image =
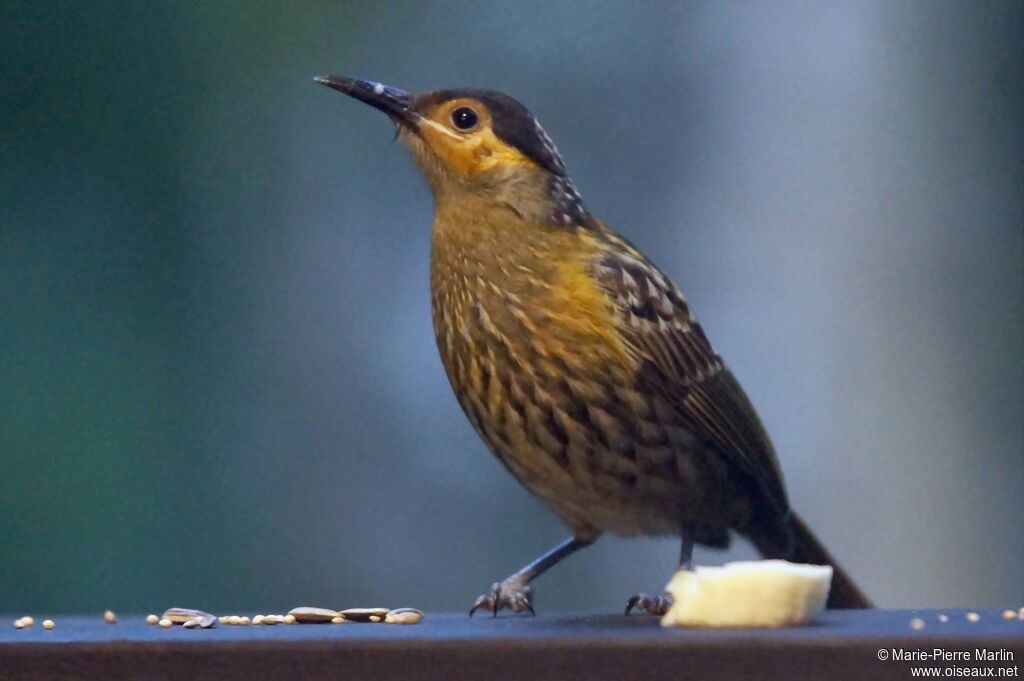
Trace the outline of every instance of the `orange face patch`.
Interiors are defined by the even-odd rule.
[[[422,117],[419,122],[419,134],[425,143],[444,165],[463,177],[470,177],[490,170],[498,166],[522,165],[533,166],[533,162],[514,147],[503,142],[493,131],[491,114],[482,102],[471,98],[461,98],[443,102],[421,113]]]

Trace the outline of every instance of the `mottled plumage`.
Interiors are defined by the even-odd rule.
[[[681,293],[644,255],[588,213],[554,144],[526,108],[506,95],[485,90],[444,90],[417,96],[359,81],[340,79],[326,83],[390,113],[431,185],[436,201],[431,264],[431,291],[434,328],[443,364],[462,409],[497,458],[513,476],[564,520],[575,537],[496,586],[475,607],[529,609],[529,582],[552,564],[606,532],[624,535],[679,535],[684,538],[682,562],[688,565],[691,542],[724,548],[735,531],[748,537],[765,556],[833,563],[824,549],[790,510],[775,451],[746,394],[712,347]],[[830,605],[861,606],[867,601],[839,569]]]
[[[771,448],[744,396],[713,351],[679,293],[661,273],[624,242],[596,223],[571,230],[551,229],[528,240],[518,238],[513,215],[497,213],[498,226],[479,220],[470,228],[463,221],[465,205],[439,209],[435,225],[432,264],[432,294],[435,330],[445,368],[466,415],[503,464],[527,487],[563,517],[576,534],[678,534],[684,525],[697,542],[720,546],[727,544],[727,529],[743,524],[750,515],[747,488],[764,481],[763,495],[784,515],[787,506]],[[715,401],[714,395],[727,390],[739,391],[736,399]],[[734,412],[740,404],[754,421]]]

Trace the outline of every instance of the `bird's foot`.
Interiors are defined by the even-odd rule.
[[[532,589],[521,580],[513,576],[493,585],[491,591],[478,597],[468,615],[472,616],[478,609],[490,610],[495,618],[499,610],[508,609],[515,613],[521,613],[528,610],[531,615],[535,615],[532,603]]]
[[[671,596],[667,595],[650,597],[641,593],[631,597],[628,602],[625,611],[625,615],[628,616],[634,608],[642,611],[650,615],[663,616],[673,604],[673,600]]]

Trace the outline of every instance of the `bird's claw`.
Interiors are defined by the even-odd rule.
[[[484,609],[491,611],[495,618],[500,609],[508,609],[515,613],[521,613],[528,610],[535,617],[535,612],[532,605],[532,588],[510,579],[493,585],[490,593],[484,594],[478,597],[468,614],[472,617],[477,610]]]
[[[628,616],[634,608],[642,611],[648,614],[659,616],[663,616],[673,604],[672,597],[667,595],[650,597],[643,593],[632,596],[629,600],[625,609],[625,615]]]

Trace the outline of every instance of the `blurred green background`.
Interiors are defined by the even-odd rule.
[[[682,288],[760,410],[781,454],[792,501],[880,605],[1020,605],[1024,599],[1024,134],[1024,5],[1018,2],[734,2],[646,3],[452,2],[196,2],[3,2],[0,15],[0,612],[157,611],[170,605],[267,612],[297,605],[404,605],[462,611],[482,591],[566,535],[561,525],[493,462],[451,398],[430,331],[427,275],[432,198],[382,115],[311,82],[325,71],[369,78],[412,90],[474,85],[507,91],[531,107],[558,143],[590,208],[650,254]],[[619,610],[631,592],[659,590],[674,569],[676,542],[606,538],[536,583],[538,608]],[[753,555],[742,543],[728,554],[698,550],[701,564]]]

